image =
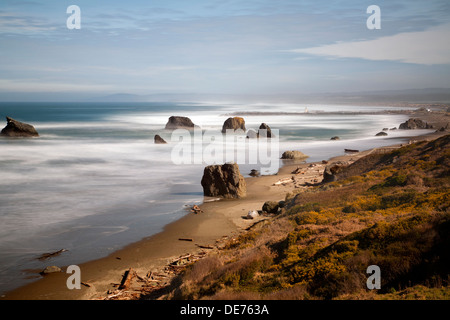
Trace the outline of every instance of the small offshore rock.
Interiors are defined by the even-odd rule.
[[[32,125],[15,120],[9,117],[6,117],[7,123],[6,127],[2,129],[1,134],[10,137],[38,137],[39,135],[35,128]]]
[[[158,135],[155,135],[154,138],[154,143],[157,144],[167,144],[167,143],[163,138]]]
[[[272,133],[271,129],[266,123],[262,123],[259,128],[258,135],[259,133],[259,136],[270,138],[274,137],[274,135]]]

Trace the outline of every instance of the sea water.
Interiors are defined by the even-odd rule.
[[[401,130],[389,131],[387,137],[374,137],[381,129],[396,127],[407,119],[407,115],[328,113],[340,111],[353,112],[387,110],[387,107],[367,107],[320,105],[308,105],[308,113],[303,113],[306,106],[301,104],[176,103],[0,103],[0,120],[8,116],[20,121],[32,124],[40,134],[39,138],[22,139],[0,138],[0,291],[5,292],[36,278],[30,276],[29,270],[43,270],[48,264],[61,266],[80,263],[105,256],[126,245],[161,231],[164,226],[188,213],[187,206],[202,203],[203,191],[200,183],[205,163],[175,165],[172,153],[176,141],[171,141],[171,132],[163,129],[171,115],[187,116],[204,131],[220,131],[225,120],[235,112],[256,112],[244,116],[247,128],[258,129],[262,122],[279,131],[278,168],[282,163],[279,157],[285,150],[299,150],[308,155],[307,162],[317,161],[344,154],[345,148],[362,150],[405,141],[405,137],[419,133]],[[47,261],[36,260],[40,254],[65,249],[64,253]],[[262,169],[258,164],[239,163],[242,175],[247,176],[251,169]],[[160,135],[169,143],[164,145],[154,144],[153,138],[156,133]],[[340,136],[340,141],[330,141],[331,136]],[[263,174],[277,173],[272,170],[263,170]]]

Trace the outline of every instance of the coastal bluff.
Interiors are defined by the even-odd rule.
[[[7,123],[6,127],[2,129],[1,134],[1,135],[11,137],[38,137],[39,135],[35,128],[32,125],[18,121],[9,117],[6,117]]]
[[[244,198],[247,193],[246,183],[244,178],[240,173],[238,164],[234,163],[227,163],[222,165],[210,165],[205,167],[203,176],[201,182],[205,196],[213,197],[234,198]]]

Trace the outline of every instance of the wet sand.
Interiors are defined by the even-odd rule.
[[[141,279],[147,280],[147,286],[153,278],[161,287],[170,280],[170,273],[165,272],[167,266],[181,256],[207,254],[214,251],[226,240],[237,236],[247,228],[260,220],[269,218],[263,215],[255,219],[244,219],[250,210],[260,210],[265,201],[271,200],[275,201],[284,200],[286,193],[298,188],[309,188],[305,183],[313,183],[322,181],[323,171],[326,165],[319,162],[313,164],[287,161],[276,175],[246,178],[247,188],[247,197],[242,199],[210,201],[206,197],[204,203],[200,205],[202,212],[197,213],[189,212],[182,218],[166,226],[162,232],[130,245],[106,257],[79,265],[81,272],[81,289],[68,290],[66,282],[70,275],[65,273],[66,267],[62,267],[63,272],[49,274],[34,282],[7,293],[0,298],[8,300],[84,300],[113,298],[119,293],[118,288],[126,271],[132,268]],[[340,160],[352,162],[374,150],[367,150],[362,152],[340,156],[329,160],[331,162]],[[439,132],[417,137],[411,137],[411,140],[432,140],[449,132]],[[130,292],[134,289],[139,290],[143,283],[135,280],[131,287]],[[291,173],[299,167],[299,174]],[[420,117],[432,123],[426,116]],[[192,239],[192,241],[178,240],[181,239]],[[444,119],[439,117],[440,122]]]

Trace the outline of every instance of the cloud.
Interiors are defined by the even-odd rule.
[[[301,49],[287,50],[291,52],[319,56],[338,58],[355,58],[379,61],[397,61],[407,63],[427,65],[450,64],[450,42],[447,40],[450,33],[450,24],[446,24],[423,31],[402,33],[373,40],[344,42],[321,46]]]

